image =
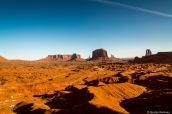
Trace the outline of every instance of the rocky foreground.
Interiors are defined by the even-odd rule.
[[[147,111],[164,111],[172,113],[172,64],[158,64],[148,63],[144,64],[124,63],[114,63],[82,62],[0,62],[0,113],[13,114],[13,113],[22,114],[130,114],[147,114]]]

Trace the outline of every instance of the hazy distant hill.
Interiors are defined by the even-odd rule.
[[[7,61],[9,60],[5,58],[1,56],[0,56],[0,61]]]

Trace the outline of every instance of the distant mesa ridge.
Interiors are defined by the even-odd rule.
[[[78,54],[74,53],[75,54],[62,54],[52,55],[48,55],[47,58],[61,59],[76,59],[76,58],[80,59],[82,57]]]
[[[150,50],[151,49],[147,50],[149,49],[146,50],[146,55],[144,56],[141,57],[143,58],[135,57],[133,61],[129,61],[129,62],[140,63],[146,63],[150,62],[157,63],[172,63],[172,52],[159,52],[156,54],[152,54]]]
[[[163,54],[172,54],[172,50],[171,52],[158,52],[157,54],[161,55],[161,54],[165,55]]]
[[[45,58],[39,60],[43,61],[78,61],[83,60],[80,55],[81,54],[72,53],[74,54],[59,54],[53,55],[49,55]]]
[[[159,52],[156,54],[152,54],[151,50],[150,49],[146,49],[146,54],[140,58],[136,56],[134,59],[130,58],[126,58],[122,59],[123,58],[119,58],[113,57],[115,56],[111,54],[110,58],[109,56],[108,58],[108,54],[106,50],[102,48],[101,49],[97,49],[93,51],[92,52],[92,57],[90,57],[90,56],[86,59],[81,58],[81,55],[79,54],[74,53],[72,54],[61,54],[49,55],[45,57],[47,58],[43,58],[36,61],[114,61],[118,62],[123,60],[133,63],[151,63],[149,62],[156,63],[172,63],[172,51],[170,52]],[[9,60],[1,56],[0,57],[0,62],[9,61],[24,61],[22,60]]]

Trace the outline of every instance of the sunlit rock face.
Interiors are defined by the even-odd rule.
[[[78,54],[74,53],[75,54],[64,54],[60,55],[62,54],[52,55],[48,55],[47,58],[61,59],[74,59],[78,58],[78,59],[82,57]]]
[[[77,60],[78,61],[79,60],[83,60],[80,55],[81,54],[72,53],[74,54],[61,54],[53,55],[49,55],[45,58],[41,59],[41,61],[64,61]]]
[[[102,49],[97,49],[92,52],[92,56],[91,60],[110,60],[110,58],[109,58],[106,50]]]

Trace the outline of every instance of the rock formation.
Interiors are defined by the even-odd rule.
[[[141,57],[143,58],[135,57],[133,61],[129,61],[131,62],[138,63],[146,63],[150,62],[157,63],[172,63],[172,52],[158,52],[157,54],[153,54],[149,55],[150,53],[150,52],[146,50],[146,56]]]
[[[71,59],[69,60],[73,60],[78,61],[82,60],[80,55],[75,53],[71,56]]]
[[[48,55],[46,58],[61,59],[71,59],[72,55],[66,54],[60,55],[62,54],[58,54],[56,55]]]
[[[61,55],[62,59],[71,59],[72,55]]]
[[[97,49],[93,51],[92,54],[92,58],[89,60],[103,60],[101,61],[112,60],[108,57],[107,52],[107,51],[103,49]]]
[[[114,55],[111,54],[111,58],[115,58]]]
[[[114,57],[115,56],[111,54],[111,55],[110,59],[114,60],[118,59]]]
[[[149,56],[153,54],[152,53],[150,49],[147,49],[146,52],[145,56]]]
[[[86,59],[88,60],[92,59],[91,58],[89,54],[89,57]]]
[[[49,55],[45,58],[39,60],[42,61],[67,61],[73,60],[77,61],[75,60],[79,61],[82,60],[81,56],[79,54],[73,53],[75,54],[61,54],[53,55]]]
[[[100,58],[104,59],[108,57],[107,52],[106,50],[102,49],[97,49],[93,51],[92,54],[92,59],[95,60]]]

